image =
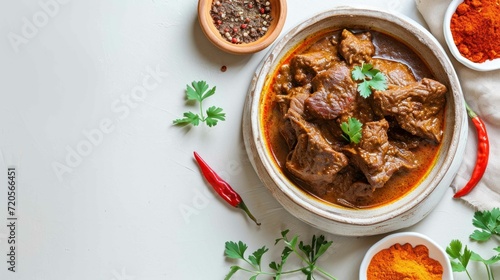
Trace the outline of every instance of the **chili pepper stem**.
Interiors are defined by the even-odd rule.
[[[248,216],[251,219],[256,223],[256,225],[260,226],[262,224],[258,222],[257,221],[256,219],[249,210],[245,203],[242,201],[235,207],[242,209]]]
[[[469,106],[465,101],[465,105],[466,109],[468,115],[471,119],[477,117],[477,115]]]

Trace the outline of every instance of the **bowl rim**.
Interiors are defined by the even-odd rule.
[[[386,236],[371,246],[365,254],[361,263],[359,271],[359,280],[367,280],[366,274],[369,264],[374,255],[380,251],[398,243],[404,245],[402,244],[408,243],[414,246],[421,244],[426,246],[429,250],[429,257],[430,257],[440,262],[443,268],[443,280],[453,280],[453,273],[451,265],[447,255],[445,251],[442,247],[429,237],[421,233],[415,232],[398,232]]]
[[[482,63],[477,63],[470,60],[461,55],[454,41],[450,26],[451,24],[451,19],[457,8],[465,0],[452,0],[447,9],[445,13],[443,24],[443,30],[444,38],[449,50],[454,58],[462,64],[467,67],[474,70],[479,71],[491,71],[500,69],[500,57],[493,60],[488,60]]]
[[[198,22],[203,32],[210,42],[221,50],[234,54],[248,54],[255,53],[264,49],[270,45],[277,39],[283,28],[286,20],[287,12],[287,0],[268,0],[279,3],[278,8],[277,17],[275,17],[271,23],[271,27],[264,36],[253,42],[245,44],[234,44],[223,38],[215,27],[211,16],[210,15],[210,9],[211,5],[214,0],[199,0],[197,8],[198,12]]]
[[[444,181],[451,181],[456,174],[465,150],[465,144],[467,137],[465,110],[462,93],[458,79],[450,60],[442,47],[432,35],[420,25],[404,15],[397,17],[392,12],[376,10],[372,7],[356,6],[342,6],[316,15],[294,27],[278,41],[261,62],[251,82],[244,111],[245,116],[251,116],[243,118],[243,132],[251,135],[244,135],[245,144],[252,164],[261,179],[271,179],[277,186],[279,190],[270,190],[275,198],[293,214],[300,208],[305,209],[308,216],[313,221],[308,221],[299,217],[298,218],[316,227],[332,232],[330,222],[339,223],[347,227],[374,226],[378,229],[367,233],[361,228],[354,232],[346,235],[373,235],[398,229],[403,227],[388,229],[380,229],[390,220],[396,217],[403,218],[414,215],[408,212],[419,205],[424,200]],[[314,205],[311,198],[307,198],[303,191],[285,187],[292,184],[281,172],[274,161],[268,157],[268,151],[265,144],[257,145],[256,143],[262,142],[263,136],[259,131],[260,125],[260,119],[254,121],[253,116],[259,113],[259,103],[254,95],[263,87],[265,82],[262,78],[271,67],[271,60],[280,58],[280,52],[287,51],[282,49],[287,41],[307,27],[334,16],[346,16],[350,17],[357,16],[368,16],[383,20],[388,20],[407,29],[411,26],[418,30],[416,39],[432,43],[433,48],[431,52],[436,55],[440,63],[444,68],[449,81],[453,88],[449,89],[455,98],[453,105],[456,123],[453,127],[451,143],[452,149],[442,155],[445,159],[443,164],[447,169],[439,173],[432,188],[425,188],[418,196],[401,205],[393,211],[373,214],[369,217],[358,215],[364,210],[336,207],[328,204],[328,209],[319,207],[317,198]],[[432,208],[418,212],[424,217],[429,213]],[[447,189],[440,187],[440,198]],[[293,206],[286,207],[285,202],[293,202]],[[381,209],[388,208],[386,205],[377,208]],[[257,160],[262,166],[256,165]],[[375,211],[370,207],[371,214]],[[319,222],[323,226],[315,224]]]

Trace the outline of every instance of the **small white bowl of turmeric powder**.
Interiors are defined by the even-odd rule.
[[[453,276],[451,265],[446,253],[444,249],[428,237],[422,234],[414,232],[402,232],[389,235],[374,244],[367,252],[361,264],[359,276],[360,280],[382,280],[405,279],[427,279],[431,280],[435,279],[452,280]]]
[[[452,0],[444,16],[443,29],[445,40],[452,55],[461,63],[471,69],[478,71],[487,71],[500,69],[500,32],[497,31],[500,26],[500,7],[497,0],[487,0],[483,1],[471,0]]]

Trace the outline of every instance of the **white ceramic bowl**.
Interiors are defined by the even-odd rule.
[[[467,67],[474,70],[481,71],[488,71],[500,69],[500,59],[489,60],[482,63],[478,63],[474,62],[462,56],[454,42],[450,26],[452,16],[455,12],[458,6],[465,1],[461,0],[453,0],[448,7],[444,17],[443,28],[444,35],[446,43],[452,55],[461,63]]]
[[[296,217],[309,224],[322,230],[339,235],[356,236],[374,235],[388,232],[411,226],[425,217],[440,201],[455,176],[463,157],[467,136],[467,121],[461,88],[458,79],[450,61],[442,47],[432,35],[417,23],[406,17],[368,8],[339,7],[333,10],[322,13],[298,25],[279,40],[263,60],[252,80],[244,109],[243,122],[244,141],[251,161],[258,175],[264,184],[283,207]],[[332,27],[337,28],[361,28],[381,31],[405,42],[426,61],[436,78],[448,87],[446,110],[446,122],[443,140],[436,164],[425,179],[411,193],[392,203],[372,209],[350,209],[325,203],[311,197],[292,183],[280,170],[267,148],[260,121],[261,109],[260,103],[261,93],[267,81],[282,57],[302,40],[311,34]]]
[[[409,243],[414,247],[418,245],[425,245],[429,250],[429,257],[439,261],[443,268],[443,280],[453,280],[453,274],[450,262],[444,249],[428,237],[422,234],[413,232],[402,232],[400,233],[396,233],[385,237],[376,243],[369,249],[365,255],[360,267],[359,280],[367,280],[367,270],[370,262],[374,255],[380,251],[398,243],[401,244]]]

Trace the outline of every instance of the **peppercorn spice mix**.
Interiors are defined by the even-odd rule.
[[[235,44],[248,43],[253,42],[265,35],[272,20],[271,14],[271,5],[269,1],[263,0],[214,0],[212,4],[210,13],[215,25],[222,36],[228,41]]]

